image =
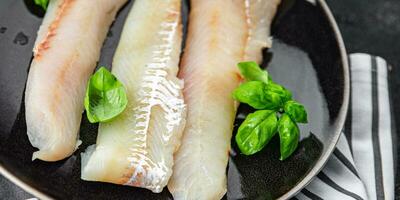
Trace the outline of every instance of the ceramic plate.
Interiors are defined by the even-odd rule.
[[[284,0],[274,21],[272,29],[273,41],[273,48],[264,51],[264,59],[263,66],[267,66],[275,81],[284,85],[293,92],[293,96],[307,107],[309,118],[309,124],[301,127],[301,141],[299,147],[293,156],[284,161],[279,161],[279,139],[275,137],[263,151],[253,156],[242,156],[233,142],[227,173],[228,179],[228,191],[224,198],[229,199],[264,199],[289,198],[310,182],[321,169],[332,152],[340,134],[344,121],[347,108],[349,92],[349,83],[347,57],[339,31],[325,1]],[[88,182],[80,180],[80,153],[89,145],[95,143],[97,129],[97,125],[91,124],[83,117],[80,134],[83,143],[73,156],[55,163],[47,163],[40,161],[31,162],[31,156],[34,149],[27,139],[24,111],[24,90],[32,54],[32,49],[43,14],[41,10],[33,5],[32,0],[0,0],[0,172],[15,183],[32,194],[41,198],[72,199],[173,199],[166,188],[161,194],[154,194],[147,190],[104,183]],[[103,47],[99,65],[111,66],[112,57],[118,42],[124,20],[133,2],[132,0],[119,14],[109,33]],[[235,124],[236,128],[251,109],[245,106],[240,106]],[[189,3],[183,4],[184,16],[184,23],[187,23],[187,14],[190,9]]]

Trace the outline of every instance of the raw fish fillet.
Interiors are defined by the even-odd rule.
[[[241,76],[237,68],[237,63],[246,60],[252,60],[260,62],[262,58],[261,52],[262,48],[270,47],[271,43],[269,37],[271,21],[275,13],[280,0],[192,0],[189,21],[188,37],[179,75],[185,82],[184,95],[188,111],[181,147],[176,154],[175,159],[174,172],[168,185],[170,191],[176,200],[186,199],[191,200],[221,199],[227,191],[226,169],[228,161],[232,133],[237,104],[232,98],[231,92],[241,83]]]
[[[33,51],[34,57],[30,69],[26,88],[25,99],[27,133],[31,144],[40,150],[33,153],[32,160],[39,159],[46,161],[58,161],[71,155],[79,145],[78,135],[83,109],[84,97],[88,78],[94,70],[100,55],[100,50],[110,25],[114,19],[118,10],[128,0],[51,0],[41,27],[39,31]]]
[[[112,71],[116,76],[126,87],[128,96],[128,105],[126,110],[112,122],[100,124],[96,145],[89,148],[82,156],[82,167],[81,176],[82,180],[108,182],[146,188],[156,193],[161,192],[166,185],[172,173],[173,159],[174,152],[178,149],[185,122],[186,110],[182,94],[183,82],[177,78],[177,74],[181,47],[182,34],[181,15],[181,0],[136,0],[126,20],[119,45],[114,58]]]

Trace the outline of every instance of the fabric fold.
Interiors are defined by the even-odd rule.
[[[296,199],[344,199],[356,199],[373,200],[394,199],[394,191],[395,163],[396,153],[394,149],[395,135],[391,105],[389,92],[388,73],[389,66],[383,58],[361,53],[356,53],[349,56],[350,62],[351,86],[350,105],[344,131],[341,136],[334,152],[324,168],[311,183],[296,196]]]

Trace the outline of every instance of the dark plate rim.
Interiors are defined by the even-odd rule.
[[[330,9],[325,0],[316,0],[316,3],[320,4],[330,24],[333,29],[340,53],[341,61],[343,69],[344,81],[344,87],[343,104],[340,110],[338,115],[338,119],[335,125],[335,134],[326,151],[318,160],[314,167],[312,169],[296,186],[291,189],[286,193],[277,199],[288,199],[294,196],[299,192],[312,181],[315,177],[322,169],[325,165],[328,159],[331,155],[338,141],[342,131],[345,121],[347,113],[350,92],[349,71],[348,58],[346,50],[341,33]],[[25,182],[21,180],[10,171],[4,168],[0,162],[0,174],[1,174],[15,184],[27,192],[42,200],[49,199],[53,199],[48,195]]]

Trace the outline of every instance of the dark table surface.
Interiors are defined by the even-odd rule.
[[[384,57],[393,67],[391,76],[392,102],[400,102],[400,95],[396,95],[400,92],[400,14],[400,0],[326,0],[331,8],[341,30],[348,53],[362,52]],[[2,188],[2,196],[8,199],[25,199],[31,196],[24,192],[2,177],[0,177],[0,188]],[[397,125],[400,125],[400,104],[394,103],[394,111]],[[400,199],[400,180],[399,173],[396,174],[396,199]],[[396,130],[400,130],[399,126]]]

